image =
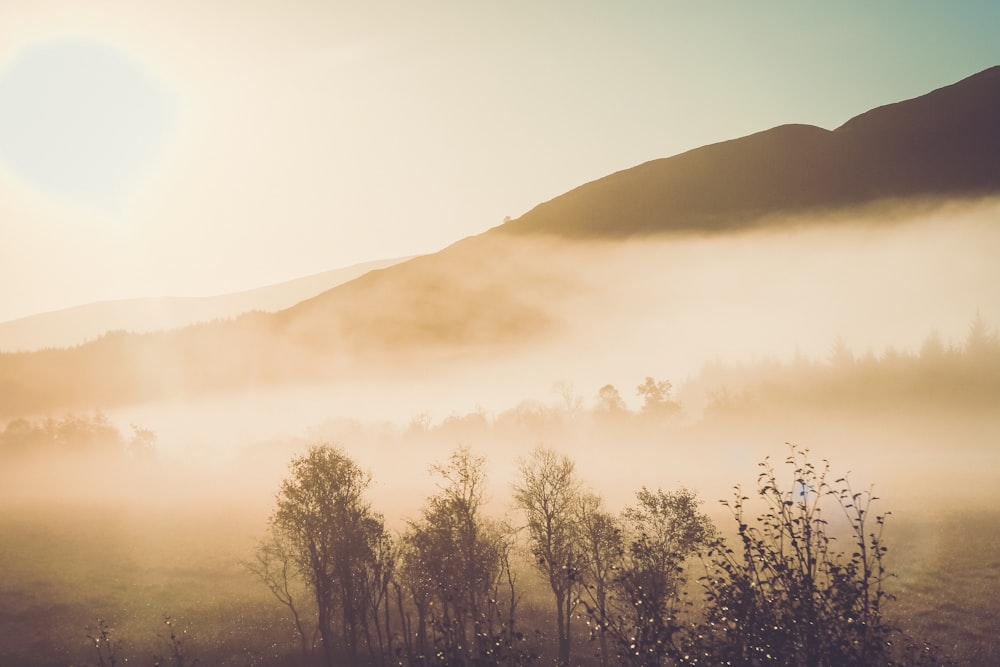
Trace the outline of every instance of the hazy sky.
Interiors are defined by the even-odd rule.
[[[95,300],[140,296],[206,295],[244,289],[372,259],[434,251],[466,235],[478,233],[586,181],[644,162],[790,121],[832,128],[870,107],[915,96],[1000,63],[1000,4],[993,2],[692,3],[672,2],[363,2],[239,0],[145,2],[4,0],[0,13],[0,321]]]

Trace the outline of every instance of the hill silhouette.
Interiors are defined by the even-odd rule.
[[[691,150],[676,156],[655,160],[597,179],[541,205],[500,228],[509,233],[546,233],[574,237],[615,237],[666,232],[696,232],[730,230],[758,223],[763,217],[859,206],[887,199],[966,197],[1000,193],[1000,66],[995,66],[970,77],[917,98],[883,106],[859,115],[832,131],[809,125],[784,125],[752,135]]]
[[[333,340],[381,355],[398,345],[494,345],[540,331],[551,321],[545,306],[569,293],[568,281],[545,266],[547,248],[518,244],[518,237],[547,235],[561,238],[622,237],[680,232],[723,232],[773,224],[778,216],[844,209],[886,200],[922,201],[1000,194],[1000,70],[998,66],[918,98],[877,108],[856,117],[832,131],[806,125],[788,125],[640,165],[579,187],[537,207],[520,218],[458,242],[440,252],[371,274],[276,314],[274,322],[284,338],[323,348]]]
[[[278,383],[318,381],[341,376],[360,365],[394,368],[516,348],[555,332],[552,305],[588,297],[577,276],[551,261],[562,239],[617,238],[678,233],[719,233],[782,223],[783,217],[815,211],[841,210],[882,201],[918,201],[978,197],[1000,193],[1000,66],[918,98],[874,109],[831,131],[804,125],[787,125],[634,167],[582,186],[541,205],[519,218],[442,250],[366,274],[279,312],[254,314],[163,333],[113,334],[72,349],[0,355],[0,416],[30,414],[58,408],[90,408],[178,395],[189,396]],[[568,267],[582,275],[594,267]]]

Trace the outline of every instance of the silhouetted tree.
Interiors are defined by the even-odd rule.
[[[513,544],[511,529],[503,522],[489,520],[482,513],[485,460],[463,447],[452,454],[447,464],[432,467],[432,471],[441,477],[440,492],[428,499],[420,519],[411,522],[404,539],[402,574],[418,615],[414,660],[418,664],[502,664],[516,659],[513,626],[513,607],[517,597],[511,594],[511,607],[503,609],[499,589],[506,582],[512,586],[508,557]]]
[[[583,407],[584,399],[574,391],[572,384],[560,381],[553,384],[553,389],[561,398],[563,403],[562,407],[570,421],[574,419]]]
[[[586,595],[584,603],[599,643],[599,656],[602,667],[608,664],[607,630],[609,616],[608,595],[623,556],[623,545],[622,532],[615,517],[604,509],[601,498],[593,493],[586,492],[581,494],[576,510],[576,516],[582,557],[580,563]]]
[[[1000,339],[995,331],[989,327],[978,309],[975,316],[969,325],[965,343],[965,349],[967,354],[974,358],[987,356],[1000,350]]]
[[[614,610],[609,612],[606,622],[609,635],[617,644],[619,658],[627,665],[647,666],[660,665],[670,659],[676,660],[680,652],[674,636],[683,628],[680,618],[680,594],[686,579],[685,565],[689,558],[715,538],[715,530],[709,518],[699,510],[700,502],[693,491],[683,488],[675,492],[653,491],[643,488],[637,494],[637,503],[624,511],[623,516],[627,538],[627,546],[614,583]]]
[[[831,346],[828,358],[830,364],[835,367],[850,367],[855,361],[855,355],[843,337],[838,334]]]
[[[652,376],[647,376],[642,384],[638,385],[636,390],[638,395],[643,398],[642,414],[649,416],[667,416],[674,415],[680,412],[680,404],[673,400],[671,396],[672,388],[672,383],[665,380],[655,380]]]
[[[389,599],[390,585],[394,575],[397,561],[397,550],[389,534],[383,530],[379,530],[370,537],[371,549],[371,557],[363,563],[361,583],[364,593],[366,613],[363,617],[367,643],[371,652],[375,654],[375,646],[372,642],[369,630],[369,619],[374,627],[378,646],[377,655],[383,664],[387,655],[392,655],[392,625],[390,620]]]
[[[350,664],[357,664],[359,634],[365,622],[367,606],[362,586],[363,572],[372,564],[374,547],[384,534],[383,517],[373,512],[363,495],[369,484],[369,476],[339,449],[329,444],[311,447],[306,454],[291,460],[289,477],[282,483],[277,499],[277,507],[271,518],[272,530],[288,540],[298,566],[314,594],[325,665],[333,666],[336,636],[332,625],[339,618],[341,629],[340,633]]]
[[[579,500],[579,483],[574,474],[574,464],[568,457],[559,455],[553,450],[540,446],[535,448],[528,459],[520,461],[520,480],[514,485],[514,498],[517,505],[525,514],[531,547],[536,567],[546,579],[554,597],[559,647],[558,665],[570,665],[571,622],[573,609],[577,601],[576,589],[580,584],[580,549],[576,513]]]
[[[133,434],[128,443],[127,448],[128,454],[136,459],[143,460],[150,460],[154,458],[156,453],[155,445],[157,438],[155,432],[149,429],[133,423],[129,425],[133,429]]]
[[[617,388],[610,384],[601,387],[598,392],[598,401],[595,410],[598,414],[609,416],[619,416],[627,413],[628,409]]]

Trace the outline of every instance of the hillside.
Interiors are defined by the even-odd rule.
[[[887,275],[884,262],[894,259],[898,247],[887,238],[864,258],[868,271],[849,277],[843,270],[871,240],[855,238],[818,263],[802,254],[825,252],[829,240],[815,234],[794,249],[772,246],[773,260],[766,259],[732,233],[771,227],[794,215],[800,227],[820,227],[810,215],[881,203],[967,200],[1000,193],[1000,68],[996,67],[924,96],[872,110],[831,131],[803,125],[788,125],[635,167],[582,186],[533,209],[523,217],[434,253],[371,272],[284,310],[161,333],[108,335],[78,348],[0,355],[0,416],[37,413],[58,408],[93,408],[173,396],[192,396],[255,387],[345,378],[354,372],[415,372],[420,378],[439,361],[478,358],[501,364],[505,354],[545,342],[552,348],[534,352],[544,358],[560,355],[573,366],[584,357],[594,364],[645,339],[650,350],[661,350],[670,335],[679,354],[685,344],[727,344],[762,326],[758,342],[774,340],[778,320],[812,308],[825,289],[831,295],[822,315],[831,327],[810,335],[834,337],[847,316],[885,319],[886,303],[912,301],[917,282],[968,317],[976,305],[993,304],[988,281],[958,275],[952,294],[940,287],[944,273],[931,274],[918,253]],[[693,255],[670,246],[678,237],[670,232],[716,232],[697,236],[733,240],[725,251],[698,247]],[[956,265],[973,266],[963,254],[985,250],[968,241],[953,250]],[[863,294],[880,300],[863,311],[837,315]],[[655,234],[658,242],[622,250],[622,237],[647,239]],[[935,253],[955,234],[939,235],[924,243]],[[563,340],[570,334],[586,339],[577,352]],[[660,290],[630,304],[636,293],[650,286]],[[772,308],[772,318],[763,320],[760,309]],[[931,311],[918,302],[921,318]],[[871,293],[877,283],[886,294]]]
[[[565,272],[556,266],[557,241],[537,239],[542,236],[579,240],[608,239],[678,232],[729,232],[775,224],[776,217],[843,210],[887,200],[894,202],[968,198],[1000,193],[1000,65],[927,95],[860,114],[832,132],[808,125],[788,125],[634,167],[577,188],[539,206],[521,217],[476,237],[467,238],[438,253],[363,278],[275,315],[283,337],[323,347],[333,339],[381,356],[401,345],[417,348],[492,345],[545,333],[552,320],[550,307],[580,288],[579,275],[589,267],[570,264]]]
[[[651,161],[588,183],[541,205],[500,228],[507,233],[546,233],[572,237],[618,237],[665,232],[696,232],[729,230],[750,226],[761,218],[865,205],[884,199],[975,197],[1000,191],[1000,65],[917,98],[873,109],[831,131],[809,125],[784,125],[749,136],[695,149],[677,156]]]

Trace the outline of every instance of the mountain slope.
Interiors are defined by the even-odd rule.
[[[0,323],[0,351],[25,351],[78,345],[112,331],[128,331],[138,333],[175,329],[220,318],[231,318],[250,311],[272,312],[283,309],[354,279],[370,271],[387,267],[403,261],[406,257],[369,262],[324,272],[264,287],[211,297],[174,297],[116,300],[83,305]]]
[[[571,294],[570,275],[559,276],[545,247],[538,248],[539,236],[573,239],[619,238],[676,232],[722,232],[775,223],[777,216],[843,209],[885,200],[918,200],[968,197],[1000,193],[1000,65],[923,96],[865,112],[832,131],[806,125],[787,125],[640,165],[584,185],[540,205],[518,219],[459,242],[440,252],[379,272],[302,303],[274,316],[282,338],[320,347],[347,343],[350,350],[381,355],[405,347],[494,345],[544,332],[553,322],[546,306]]]
[[[785,125],[749,136],[688,151],[676,156],[652,161],[588,183],[539,206],[499,228],[508,233],[546,233],[572,237],[616,237],[675,231],[709,231],[742,228],[763,217],[861,205],[884,199],[976,196],[1000,192],[1000,65],[920,97],[880,107],[860,115],[832,131],[806,125]]]
[[[676,255],[639,266],[603,257],[611,246],[591,241],[658,234],[672,241],[671,232],[719,232],[779,224],[782,216],[847,208],[874,202],[976,197],[1000,192],[1000,67],[991,69],[916,99],[872,110],[831,131],[803,125],[788,125],[649,163],[591,182],[537,207],[518,219],[440,251],[367,274],[284,310],[156,334],[112,334],[76,349],[0,355],[0,416],[26,414],[67,406],[88,408],[174,396],[192,396],[247,387],[309,381],[417,367],[421,379],[438,360],[474,357],[500,359],[508,350],[523,349],[609,317],[597,295],[610,293],[606,287],[638,285],[668,285],[661,300],[644,305],[669,318],[675,331],[683,322],[677,307],[684,293],[704,297],[714,277],[696,271],[700,285],[682,285],[670,272],[689,259]],[[594,327],[599,347],[582,354],[598,356],[643,334],[642,312],[631,331],[616,321]],[[765,271],[774,281],[739,298],[755,322],[754,301],[789,283],[787,271],[775,262]],[[748,277],[733,276],[722,294],[737,293]],[[838,264],[830,280],[841,285],[845,275]],[[587,321],[563,317],[569,311],[587,313]],[[803,276],[792,276],[803,292],[811,290]],[[701,260],[725,269],[718,256]],[[921,264],[908,264],[920,276]]]

